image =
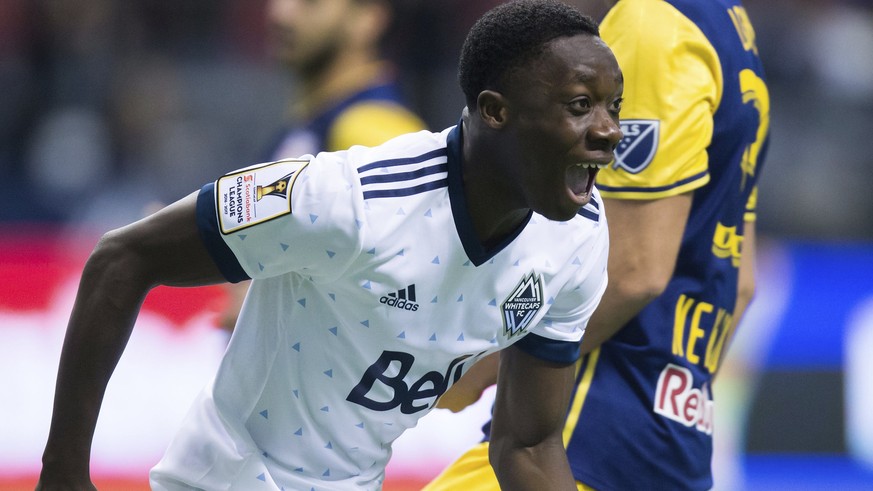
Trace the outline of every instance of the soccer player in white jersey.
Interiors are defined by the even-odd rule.
[[[590,18],[555,0],[524,0],[497,6],[474,25],[464,44],[459,73],[468,108],[458,125],[437,133],[407,134],[380,145],[248,167],[229,174],[150,217],[104,235],[86,264],[62,353],[51,429],[44,455],[39,489],[90,489],[89,448],[105,386],[129,336],[143,298],[154,285],[192,285],[254,279],[226,354],[214,379],[195,402],[182,429],[150,476],[153,489],[380,489],[393,440],[434,406],[439,396],[479,358],[501,349],[500,387],[495,402],[491,459],[501,484],[508,489],[575,489],[559,435],[573,380],[578,343],[606,285],[607,226],[593,181],[598,169],[608,164],[621,137],[618,121],[623,83],[620,69]]]

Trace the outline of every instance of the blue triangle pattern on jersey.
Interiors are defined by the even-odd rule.
[[[268,419],[268,410],[264,410],[259,413],[263,418]]]
[[[280,242],[280,247],[281,247],[283,251],[287,251],[287,250],[289,247],[289,245]]]
[[[317,219],[318,219],[318,215],[312,214],[310,214],[309,217],[312,223],[314,224]]]

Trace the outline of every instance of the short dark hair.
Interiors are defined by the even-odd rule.
[[[599,36],[599,27],[593,19],[570,6],[555,0],[516,0],[498,6],[489,11],[474,24],[467,36],[461,52],[458,75],[460,84],[470,110],[474,109],[478,95],[484,90],[491,89],[500,90],[508,74],[542,52],[544,45],[555,38],[584,34]]]

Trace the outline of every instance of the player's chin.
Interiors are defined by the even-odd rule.
[[[588,199],[586,197],[585,202],[580,204],[575,200],[563,200],[554,206],[549,210],[545,212],[539,212],[540,214],[553,221],[567,221],[573,219],[578,213],[582,206],[587,203]]]

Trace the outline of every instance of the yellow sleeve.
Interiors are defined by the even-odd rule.
[[[373,146],[378,145],[396,136],[425,129],[425,124],[414,114],[399,104],[391,103],[362,102],[351,106],[338,116],[328,133],[326,144],[329,151],[343,150],[355,145]]]
[[[713,47],[695,24],[664,0],[620,0],[607,15],[601,26],[602,37],[613,51],[624,73],[624,100],[621,116],[624,138],[617,149],[615,163],[597,175],[598,187],[604,197],[627,199],[654,199],[677,195],[701,187],[709,181],[707,149],[711,141],[713,130],[713,116],[720,101],[722,90],[722,75],[718,57]]]

